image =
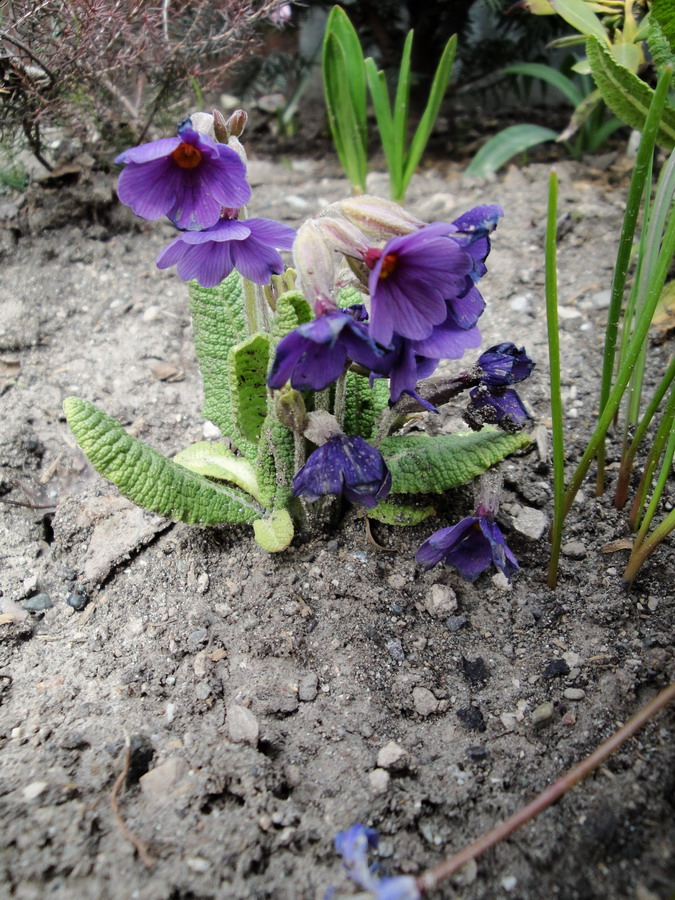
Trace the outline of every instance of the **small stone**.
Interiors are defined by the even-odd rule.
[[[50,596],[45,593],[39,593],[26,600],[21,604],[24,609],[30,612],[39,612],[53,607],[53,602]]]
[[[386,648],[390,656],[397,661],[403,661],[405,658],[405,654],[403,650],[402,643],[399,639],[392,639],[386,642]]]
[[[380,768],[376,768],[369,773],[368,778],[372,792],[376,794],[384,794],[388,789],[390,781],[390,774],[384,769]]]
[[[209,421],[206,421],[203,426],[202,433],[205,440],[215,440],[221,437],[221,432],[219,428],[213,423]]]
[[[482,762],[490,758],[491,752],[489,748],[481,745],[469,746],[466,751],[467,756],[474,762]]]
[[[160,306],[154,305],[150,305],[144,312],[142,316],[142,320],[146,323],[150,323],[155,321],[162,315],[162,310]]]
[[[87,597],[83,594],[72,592],[66,598],[66,602],[73,610],[78,611],[83,609],[87,603]]]
[[[649,597],[647,603],[648,608],[650,612],[655,612],[658,607],[659,603],[659,599],[655,597]]]
[[[449,616],[457,610],[458,604],[457,596],[452,588],[446,585],[440,584],[433,584],[426,596],[425,601],[425,609],[433,616],[438,617]]]
[[[398,574],[393,574],[387,578],[387,582],[390,587],[396,590],[401,590],[405,587],[406,583],[406,579],[402,575]]]
[[[502,888],[509,892],[513,891],[516,887],[518,882],[516,876],[505,876],[501,881]]]
[[[550,678],[569,675],[570,671],[568,663],[563,659],[555,659],[548,663],[543,674],[546,677]]]
[[[464,615],[460,615],[458,616],[450,616],[445,622],[445,626],[451,633],[455,633],[468,626],[468,618]]]
[[[597,309],[605,309],[609,308],[611,300],[611,289],[606,289],[593,294],[590,299],[593,306]]]
[[[299,679],[298,686],[298,697],[300,701],[306,702],[310,702],[314,701],[318,693],[318,675],[314,672],[308,672]]]
[[[46,790],[48,783],[44,781],[37,781],[31,783],[24,787],[22,793],[24,800],[31,801],[36,799]]]
[[[465,729],[472,731],[483,732],[487,730],[483,715],[480,709],[473,706],[466,708],[457,709],[457,716]]]
[[[585,698],[586,694],[585,690],[580,688],[566,688],[563,693],[564,698],[571,701],[579,701]]]
[[[547,515],[540,510],[529,507],[522,507],[513,520],[513,528],[521,534],[532,540],[539,540],[543,535],[548,523]]]
[[[568,727],[573,726],[576,722],[576,716],[574,712],[568,711],[563,717],[561,721],[562,725]]]
[[[227,716],[226,721],[228,736],[233,743],[248,743],[255,746],[257,744],[259,733],[259,725],[257,720],[253,713],[248,709],[237,704],[233,704],[227,708]]]
[[[209,576],[207,572],[202,572],[198,577],[197,582],[196,589],[198,593],[202,594],[206,593],[209,587]]]
[[[204,701],[210,696],[211,692],[211,688],[207,681],[199,681],[195,688],[195,697],[199,700]]]
[[[143,794],[150,799],[164,801],[167,797],[170,791],[177,783],[187,770],[187,764],[181,757],[172,757],[150,770],[140,777],[139,782]]]
[[[387,769],[395,767],[399,763],[406,757],[406,752],[399,744],[392,740],[385,745],[378,751],[377,760],[377,766],[382,769]]]
[[[413,696],[413,702],[416,712],[421,716],[426,717],[438,711],[439,706],[439,702],[432,692],[426,688],[422,687],[415,687],[412,692]]]
[[[192,632],[187,639],[187,646],[189,652],[196,652],[201,645],[207,642],[208,638],[208,629],[199,629]]]
[[[585,559],[587,552],[585,545],[580,541],[571,541],[564,544],[561,549],[563,555],[574,560],[581,560]]]
[[[505,574],[505,573],[499,570],[492,576],[491,581],[495,588],[501,591],[506,592],[512,591],[513,587],[511,583]]]
[[[554,704],[550,701],[546,701],[535,708],[531,715],[531,721],[534,726],[538,727],[543,725],[550,721],[554,714]]]
[[[530,310],[531,304],[530,299],[532,295],[527,294],[523,295],[519,295],[511,299],[509,304],[511,309],[516,312],[522,312],[526,313]]]
[[[490,676],[490,671],[481,656],[471,661],[462,655],[462,671],[466,678],[473,684],[481,684],[487,681]]]
[[[188,857],[186,860],[187,867],[192,871],[196,873],[205,873],[210,867],[211,863],[207,860],[201,857]]]

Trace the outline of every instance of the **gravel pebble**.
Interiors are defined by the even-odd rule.
[[[582,560],[586,558],[587,552],[585,545],[580,541],[571,541],[564,544],[561,549],[562,554],[566,557],[575,560]]]
[[[382,769],[388,769],[394,767],[406,757],[406,751],[398,744],[392,740],[385,745],[378,751],[377,760],[377,766]]]
[[[24,609],[30,612],[36,612],[45,610],[53,607],[53,602],[50,596],[45,593],[39,593],[24,601],[21,605]]]
[[[533,725],[540,726],[550,721],[554,714],[554,706],[552,702],[546,701],[535,708],[531,715],[531,721]]]
[[[403,661],[405,658],[405,654],[403,650],[402,643],[399,639],[394,639],[387,641],[386,648],[390,656],[397,661]]]
[[[458,606],[457,596],[452,588],[446,585],[438,584],[433,584],[425,597],[425,608],[431,615],[437,617],[448,616],[456,611]]]
[[[393,574],[387,578],[387,582],[390,587],[396,590],[400,590],[404,588],[406,584],[406,579],[399,574]]]
[[[565,699],[573,701],[577,701],[581,700],[585,698],[586,694],[585,690],[578,688],[568,688],[564,690],[563,695]]]
[[[416,712],[420,715],[424,717],[428,716],[438,711],[439,702],[432,692],[426,688],[422,687],[417,687],[413,689],[413,702]]]
[[[513,521],[513,529],[532,540],[539,540],[543,535],[548,523],[547,515],[540,510],[529,507],[522,507],[516,516]]]
[[[245,707],[233,703],[227,710],[227,716],[226,721],[228,736],[233,743],[248,743],[253,745],[257,744],[259,733],[259,725],[257,720],[253,713]]]
[[[318,692],[318,675],[314,672],[308,672],[299,679],[298,686],[298,697],[300,701],[309,702],[313,701],[316,697]]]
[[[369,773],[368,778],[371,789],[375,794],[380,794],[385,793],[388,789],[390,781],[390,774],[384,769],[380,768],[376,768]]]

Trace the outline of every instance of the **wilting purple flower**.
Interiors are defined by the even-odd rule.
[[[371,509],[390,492],[392,477],[380,452],[359,436],[340,435],[330,439],[311,454],[305,464],[293,478],[293,494],[314,501],[327,494],[342,494],[353,504]]]
[[[354,307],[349,310],[341,310],[323,315],[312,321],[301,325],[283,338],[277,346],[275,358],[268,380],[270,388],[280,389],[290,378],[292,387],[298,390],[322,390],[337,379],[344,371],[348,358],[369,369],[374,368],[384,353],[384,349],[377,346],[369,335],[367,326],[361,322],[362,307]]]
[[[342,858],[345,875],[375,900],[420,900],[421,896],[415,877],[403,876],[380,879],[375,873],[376,865],[369,865],[367,856],[369,849],[376,849],[378,844],[378,835],[374,830],[361,824],[356,824],[345,832],[339,832],[335,840],[335,849]]]
[[[421,545],[415,558],[428,569],[442,561],[447,565],[457,568],[463,578],[472,582],[492,563],[504,573],[508,579],[512,572],[519,568],[517,561],[508,547],[501,531],[489,515],[477,515],[463,518],[458,524],[435,532]]]
[[[189,117],[179,124],[177,137],[160,139],[124,151],[115,161],[126,165],[118,180],[118,195],[121,201],[130,206],[137,215],[147,219],[157,219],[166,214],[180,229],[200,229],[214,225],[220,217],[222,208],[237,208],[248,202],[252,193],[246,179],[246,167],[235,151],[226,145],[217,143],[210,137],[193,129]]]
[[[476,364],[482,371],[480,378],[481,384],[494,388],[505,387],[523,380],[529,376],[536,364],[526,353],[524,346],[519,349],[511,342],[506,342],[491,347],[478,358]]]
[[[472,427],[479,429],[485,424],[495,424],[507,431],[518,431],[530,417],[517,392],[510,388],[491,388],[482,384],[470,391],[471,400],[465,413],[465,418]]]
[[[223,281],[235,268],[248,280],[261,284],[267,284],[272,274],[284,272],[284,264],[278,250],[291,250],[296,231],[290,227],[267,219],[257,218],[242,220],[223,218],[214,225],[202,231],[185,231],[178,235],[157,257],[157,266],[161,269],[176,265],[178,274],[184,280],[196,279],[202,287],[212,287]]]

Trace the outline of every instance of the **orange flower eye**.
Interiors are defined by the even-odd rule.
[[[398,256],[394,253],[389,253],[384,256],[381,267],[379,278],[384,279],[390,276],[392,272],[396,269],[398,262]]]
[[[192,169],[197,167],[201,163],[202,155],[199,149],[188,143],[183,142],[171,153],[171,157],[178,166],[184,169]]]

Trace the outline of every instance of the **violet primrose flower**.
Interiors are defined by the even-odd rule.
[[[506,544],[503,534],[490,515],[481,514],[480,508],[474,516],[466,517],[453,526],[439,530],[430,536],[420,547],[416,555],[416,560],[424,565],[427,570],[441,561],[458,569],[461,576],[467,580],[473,581],[493,563],[508,578],[519,566],[513,554]]]
[[[505,387],[523,380],[529,376],[536,364],[527,354],[524,347],[518,349],[512,342],[504,342],[490,348],[479,357],[475,364],[482,370],[480,380],[481,384],[494,388]]]
[[[360,319],[363,307],[355,307],[350,310],[340,310],[320,316],[316,319],[301,325],[283,338],[277,346],[274,363],[268,378],[268,386],[278,390],[290,379],[292,387],[298,390],[322,390],[337,379],[344,371],[348,358],[369,369],[376,368],[385,351],[378,347],[369,335],[367,327]]]
[[[342,858],[345,875],[361,888],[374,900],[420,900],[421,895],[414,877],[403,876],[380,879],[375,873],[376,866],[368,864],[367,854],[369,849],[376,849],[378,842],[378,835],[374,830],[361,824],[356,824],[345,832],[339,832],[335,839],[335,849]]]
[[[359,436],[339,435],[330,439],[310,455],[306,463],[293,478],[293,494],[313,502],[326,494],[343,494],[347,500],[358,506],[372,508],[390,492],[392,477],[380,452]]]
[[[118,195],[121,201],[130,206],[137,215],[152,220],[166,215],[181,229],[200,229],[214,225],[220,217],[222,207],[237,208],[247,203],[251,195],[251,190],[246,180],[246,166],[234,150],[193,129],[189,117],[179,124],[177,137],[160,139],[126,150],[114,162],[126,164],[118,180]]]
[[[196,279],[202,287],[212,287],[223,281],[235,268],[247,279],[258,284],[267,284],[272,274],[284,272],[284,264],[278,250],[291,250],[295,236],[295,230],[288,226],[263,218],[253,218],[242,220],[223,218],[214,225],[202,231],[185,231],[178,235],[158,256],[156,266],[161,269],[176,265],[179,277],[185,281]]]
[[[479,429],[485,424],[495,424],[507,431],[516,431],[521,428],[530,417],[517,392],[511,388],[503,389],[492,389],[482,384],[470,391],[471,399],[464,416],[470,425]]]

